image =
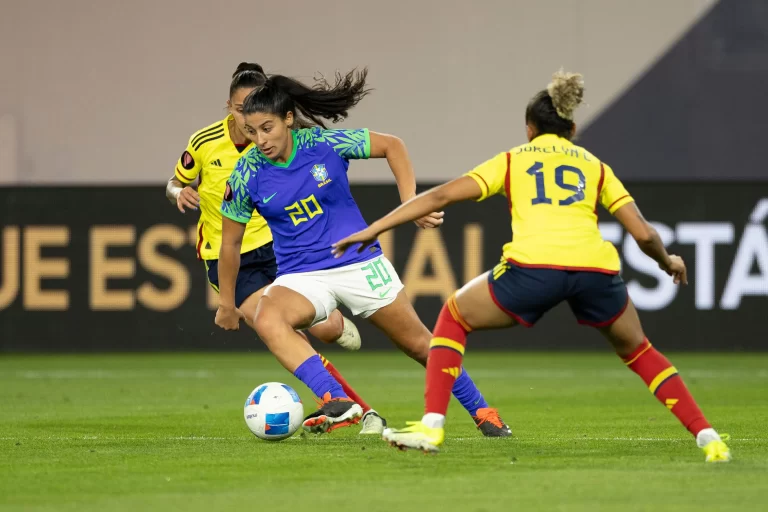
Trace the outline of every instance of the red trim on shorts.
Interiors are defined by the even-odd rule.
[[[586,325],[598,328],[610,326],[612,324],[620,318],[627,308],[629,303],[629,296],[627,292],[627,298],[624,305],[619,312],[610,319],[606,321],[602,322],[595,323],[579,319],[577,319],[577,322],[582,325]]]
[[[610,205],[608,209],[610,212],[610,210],[615,204],[624,199],[630,196],[627,194],[619,198]]]
[[[184,179],[189,182],[195,181],[194,180],[187,177],[180,171],[178,167],[176,167],[176,173],[177,173]]]
[[[611,270],[594,267],[578,267],[554,265],[542,264],[533,264],[521,263],[507,257],[508,262],[522,268],[545,269],[551,269],[569,271],[574,271],[593,272],[611,275],[616,275],[620,272]]]
[[[488,285],[490,294],[493,301],[497,307],[509,316],[513,318],[516,322],[520,324],[527,328],[533,327],[533,324],[529,323],[524,320],[518,315],[505,308],[498,300],[494,293],[492,284],[489,281]]]
[[[506,154],[507,164],[507,168],[505,178],[505,190],[508,201],[508,206],[511,214],[512,210],[511,187],[511,155],[508,151]]]
[[[203,239],[203,230],[204,222],[201,222],[199,227],[198,234],[198,243],[196,249],[197,256],[198,260],[202,260],[201,254],[201,250]]]

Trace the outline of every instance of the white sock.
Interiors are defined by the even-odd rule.
[[[722,440],[718,434],[715,430],[711,428],[707,428],[702,430],[697,434],[696,441],[698,447],[702,448],[712,441],[716,441]]]
[[[423,416],[421,422],[426,426],[432,428],[443,428],[445,423],[445,416],[437,413],[428,413]]]

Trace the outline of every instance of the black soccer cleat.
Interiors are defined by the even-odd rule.
[[[360,421],[363,413],[362,408],[355,402],[347,398],[340,398],[332,399],[329,392],[323,396],[323,401],[319,409],[307,416],[302,424],[304,429],[311,433],[326,433],[339,428],[356,424]]]
[[[480,430],[485,437],[509,437],[513,435],[511,429],[500,417],[496,408],[483,408],[477,410],[477,415],[472,417],[479,430]]]

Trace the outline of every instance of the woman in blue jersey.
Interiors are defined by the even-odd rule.
[[[166,186],[166,197],[183,213],[187,210],[199,210],[197,251],[199,259],[203,260],[210,285],[218,291],[218,260],[221,238],[221,217],[220,208],[228,180],[238,160],[253,144],[244,134],[244,121],[242,113],[242,104],[249,93],[266,82],[267,78],[260,64],[243,62],[237,67],[231,79],[227,104],[228,114],[225,118],[193,134],[186,149],[177,163],[175,173]],[[267,286],[274,280],[277,269],[271,234],[264,220],[254,214],[246,226],[236,285],[236,306],[249,318],[253,317],[259,299]],[[346,349],[355,350],[360,347],[360,336],[353,322],[345,320],[338,310],[329,320],[313,327],[309,332],[325,343],[336,343]],[[363,409],[361,434],[381,434],[386,421],[358,395],[332,363],[318,354],[329,374]],[[197,180],[197,187],[191,186]]]
[[[362,130],[326,130],[323,120],[340,121],[366,94],[366,71],[338,77],[334,85],[322,81],[312,88],[288,77],[273,75],[246,98],[243,108],[245,134],[256,144],[238,163],[228,183],[222,206],[223,237],[219,263],[220,305],[215,322],[224,329],[236,329],[243,314],[235,307],[234,289],[244,228],[256,209],[272,230],[278,267],[277,278],[262,297],[251,323],[278,360],[324,400],[320,410],[305,419],[305,429],[318,432],[328,431],[335,423],[353,421],[360,409],[339,389],[329,389],[319,361],[294,330],[322,323],[341,303],[378,327],[403,351],[425,366],[432,334],[420,321],[403,290],[403,283],[377,243],[364,253],[349,253],[337,260],[331,253],[331,243],[367,226],[351,194],[347,174],[350,159],[385,158],[394,174],[403,202],[415,197],[416,185],[413,170],[405,145],[398,137]],[[496,409],[490,408],[465,371],[455,367],[457,378],[454,394],[468,410],[483,433],[488,436],[508,436],[512,432],[500,418]],[[415,222],[424,229],[441,225],[443,213],[432,213]],[[309,129],[293,129],[305,121],[317,126]]]

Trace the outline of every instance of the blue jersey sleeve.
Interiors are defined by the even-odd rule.
[[[368,129],[329,129],[320,131],[316,140],[318,142],[322,142],[328,145],[342,158],[346,160],[357,159],[366,159],[370,158],[371,148],[370,134]]]
[[[256,164],[257,159],[253,149],[244,156],[239,159],[234,170],[227,182],[223,201],[220,210],[223,216],[240,223],[247,224],[251,219],[255,207],[251,197],[251,192],[255,190]]]

